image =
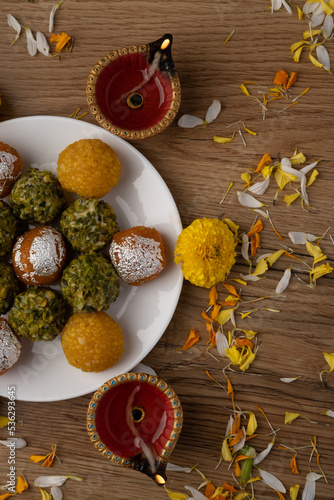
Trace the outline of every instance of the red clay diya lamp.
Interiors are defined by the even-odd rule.
[[[173,38],[171,34],[166,34],[154,42],[143,45],[125,47],[114,51],[102,58],[93,66],[88,79],[86,90],[88,104],[92,113],[101,126],[113,133],[125,139],[142,139],[155,135],[168,127],[175,117],[179,109],[181,100],[181,93],[180,82],[174,67],[171,52]]]
[[[146,474],[154,480],[157,484],[162,485],[166,482],[166,468],[169,457],[175,446],[182,428],[183,416],[182,408],[179,399],[173,390],[162,380],[155,376],[142,373],[134,373],[130,372],[113,378],[102,385],[95,393],[89,404],[87,416],[87,428],[90,439],[102,454],[113,463],[139,471]]]

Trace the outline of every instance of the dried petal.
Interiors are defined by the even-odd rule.
[[[267,457],[271,450],[275,442],[275,438],[268,444],[267,448],[260,453],[256,456],[253,462],[254,465],[258,465],[260,463]]]
[[[286,490],[284,486],[278,478],[277,478],[272,474],[266,471],[259,469],[258,469],[262,478],[263,482],[273,489],[278,491],[281,493],[286,493]]]
[[[221,110],[221,105],[220,101],[216,100],[214,100],[210,107],[209,107],[207,111],[205,120],[208,124],[215,120],[219,114]]]
[[[172,500],[184,500],[188,499],[188,495],[186,494],[175,492],[173,492],[167,489],[167,488],[164,484],[164,488],[167,493],[168,497]]]
[[[327,258],[328,257],[324,254],[323,253],[320,247],[308,241],[306,243],[306,248],[308,252],[314,259],[314,264],[315,264]]]
[[[264,181],[259,182],[252,185],[247,190],[257,195],[261,195],[264,194],[267,189],[269,185],[270,178],[271,177],[267,176]]]
[[[323,414],[332,418],[334,418],[334,411],[332,410],[328,410]]]
[[[34,481],[34,485],[42,488],[54,486],[61,486],[65,483],[67,479],[72,479],[78,481],[83,481],[83,478],[75,476],[67,475],[51,475],[49,476],[40,476]]]
[[[319,161],[320,160],[316,161],[300,169],[300,172],[304,173],[305,174],[306,174],[316,166],[319,162]]]
[[[295,377],[289,378],[280,378],[281,381],[285,383],[290,383],[294,381],[299,379],[301,377],[299,376]]]
[[[38,51],[42,53],[46,56],[49,56],[49,52],[50,48],[46,38],[44,34],[42,32],[38,31],[36,34],[36,39],[37,47]]]
[[[312,473],[308,473],[306,477],[306,481],[302,496],[302,500],[315,500],[316,485],[315,481],[321,478],[323,476],[322,475],[311,472]]]
[[[200,340],[200,336],[196,330],[192,329],[191,329],[190,333],[186,342],[183,347],[177,349],[180,350],[186,350],[193,346],[195,344]]]
[[[286,72],[287,71],[281,70],[276,73],[273,83],[276,85],[279,85],[285,87],[288,81],[288,73]]]
[[[324,21],[322,29],[324,34],[325,34],[326,38],[329,38],[333,32],[334,22],[332,15],[327,14]]]
[[[183,128],[191,128],[195,127],[199,125],[203,125],[204,124],[204,120],[193,115],[185,114],[180,118],[177,125]]]
[[[285,415],[284,423],[286,424],[290,424],[296,419],[302,415],[298,413],[286,412]]]
[[[289,238],[291,239],[292,243],[297,244],[306,244],[308,240],[309,241],[313,241],[316,240],[317,237],[311,233],[297,232],[292,231],[288,233]]]
[[[314,66],[315,65],[317,67],[322,68],[323,66],[323,64],[318,61],[310,52],[308,56],[308,57]]]
[[[284,271],[284,272],[283,276],[279,282],[277,286],[275,291],[277,294],[281,294],[288,286],[290,281],[291,275],[291,266]]]
[[[184,488],[190,491],[194,499],[195,500],[207,500],[207,499],[204,494],[203,494],[196,489],[191,486],[184,486]]]
[[[237,194],[240,204],[249,208],[259,208],[266,205],[257,200],[252,196],[244,192],[242,192],[238,191]]]
[[[37,43],[34,37],[30,28],[24,26],[26,32],[27,44],[28,53],[32,56],[35,56],[37,52]]]
[[[322,45],[318,45],[316,48],[316,52],[317,58],[320,64],[322,64],[323,68],[328,71],[329,71],[331,67],[329,54],[326,48]]]
[[[7,440],[0,440],[0,443],[8,447],[11,446],[15,445],[15,449],[21,449],[27,446],[27,442],[24,439],[20,438],[7,438]]]
[[[60,1],[60,2],[52,7],[49,18],[49,33],[51,33],[53,32],[54,24],[54,19],[56,12],[62,4],[63,0]]]
[[[235,133],[237,132],[234,131],[231,137],[227,137],[215,136],[213,138],[214,141],[221,144],[224,144],[232,142],[235,136]]]
[[[9,26],[13,28],[16,32],[16,36],[14,40],[11,45],[12,46],[18,39],[20,35],[21,31],[21,25],[11,14],[7,14],[7,21]]]
[[[291,500],[297,500],[298,493],[299,491],[300,485],[296,485],[291,487],[290,487],[289,491],[290,497]]]
[[[53,500],[62,500],[63,496],[62,490],[57,486],[52,486],[50,491]]]
[[[250,244],[248,235],[245,232],[242,236],[241,254],[244,259],[248,262],[250,262],[249,257],[249,244]]]
[[[216,333],[216,347],[218,351],[218,352],[222,357],[226,357],[226,349],[228,349],[229,345],[226,337],[222,332],[218,330]]]
[[[249,413],[249,418],[247,426],[246,435],[249,436],[253,435],[255,432],[257,428],[257,422],[255,414],[252,412]]]
[[[327,264],[323,264],[319,266],[316,266],[311,272],[310,270],[310,275],[312,279],[313,282],[320,278],[321,277],[332,272],[334,270],[333,269],[328,262]]]
[[[10,421],[10,419],[8,417],[0,416],[0,428],[6,427]]]

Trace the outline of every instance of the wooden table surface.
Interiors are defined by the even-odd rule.
[[[240,234],[251,227],[255,214],[237,202],[236,191],[244,185],[239,175],[258,164],[265,152],[274,157],[292,156],[296,148],[304,153],[309,163],[323,157],[317,168],[320,176],[308,192],[315,213],[303,210],[299,201],[287,208],[281,192],[274,207],[272,201],[277,188],[272,185],[261,199],[266,203],[276,228],[285,238],[281,242],[265,218],[258,255],[279,250],[281,243],[291,246],[288,231],[304,231],[321,236],[333,222],[334,102],[333,76],[324,70],[313,66],[304,53],[299,64],[294,62],[289,47],[301,38],[308,25],[307,19],[299,22],[295,6],[291,16],[284,9],[271,14],[269,0],[240,1],[140,0],[115,1],[65,0],[56,15],[55,32],[67,31],[75,40],[72,52],[63,54],[61,59],[27,55],[25,33],[16,44],[9,47],[16,33],[7,25],[6,14],[10,13],[35,32],[39,29],[48,35],[48,19],[53,1],[1,0],[0,33],[0,91],[2,98],[0,121],[35,115],[68,116],[80,107],[82,113],[89,111],[84,90],[91,67],[111,50],[130,45],[150,42],[169,32],[174,35],[173,58],[181,81],[182,101],[179,116],[188,113],[204,118],[207,109],[214,99],[220,100],[223,110],[212,124],[191,129],[179,128],[176,119],[166,131],[146,140],[131,143],[150,161],[165,180],[177,204],[184,228],[197,218],[225,216],[238,223]],[[307,287],[294,274],[283,297],[243,306],[259,310],[243,320],[237,314],[237,327],[258,331],[259,349],[255,361],[246,372],[226,371],[233,384],[236,403],[242,410],[255,412],[259,426],[252,444],[260,452],[271,440],[269,427],[257,406],[263,409],[274,428],[279,429],[274,448],[260,467],[276,475],[289,491],[290,485],[301,484],[299,499],[309,470],[320,473],[315,458],[309,463],[311,439],[316,435],[321,467],[328,477],[317,480],[317,500],[334,500],[334,464],[333,420],[322,413],[333,409],[334,373],[324,374],[325,386],[320,382],[319,373],[329,368],[322,353],[334,353],[333,322],[333,273],[320,278],[314,290]],[[225,461],[216,469],[231,407],[231,400],[224,390],[207,376],[206,370],[226,388],[226,379],[223,372],[228,360],[218,356],[215,349],[207,353],[208,332],[200,313],[208,307],[208,290],[185,282],[173,318],[161,339],[143,361],[173,388],[180,398],[184,413],[183,431],[171,457],[171,463],[186,467],[196,465],[216,487],[226,482],[236,485]],[[27,440],[29,446],[16,452],[16,468],[24,473],[30,485],[22,498],[35,499],[41,495],[32,482],[41,474],[72,474],[84,477],[83,483],[68,481],[62,488],[65,499],[98,498],[120,500],[165,499],[168,495],[144,474],[112,465],[97,452],[87,436],[85,421],[91,394],[61,402],[16,402],[16,417],[25,424],[16,433]],[[299,99],[299,104],[279,113],[284,104],[272,101],[264,121],[259,105],[240,91],[240,83],[249,80],[269,87],[279,69],[298,72],[298,78],[291,91],[295,97],[307,87],[312,89]],[[274,294],[283,272],[292,262],[284,256],[274,264],[263,280],[241,287],[244,301]],[[168,472],[167,489],[185,493],[184,485],[198,487],[203,479],[194,472]],[[215,143],[212,137],[231,135],[233,128],[225,127],[241,119],[258,136],[243,134],[247,142],[246,148],[238,134],[232,143],[223,145]],[[48,470],[29,461],[30,455],[47,453],[53,443],[57,443],[59,460]],[[256,500],[278,499],[277,493],[259,481],[254,487]],[[200,333],[200,341],[186,352],[175,350],[184,344],[192,327]],[[332,228],[320,244],[329,262],[333,267],[334,247],[329,235],[334,233]],[[299,475],[292,474],[289,463],[294,454],[277,448],[279,444],[299,449],[297,457]],[[0,483],[6,483],[8,448],[0,447]],[[248,267],[240,254],[229,278],[238,278],[240,273],[248,274]],[[284,423],[285,411],[300,413],[318,425],[301,417],[289,425]],[[292,246],[296,255],[311,264],[312,260],[303,246]],[[302,377],[291,384],[282,383],[280,377]],[[334,41],[329,41],[326,46],[334,62]],[[224,203],[219,203],[232,180],[234,184]],[[7,400],[1,397],[0,414],[6,414]],[[217,285],[220,299],[226,296],[222,285]],[[0,439],[7,439],[7,429],[0,429]],[[84,121],[97,123],[89,112]],[[278,309],[280,313],[268,312],[265,308]],[[235,34],[224,44],[233,29]]]

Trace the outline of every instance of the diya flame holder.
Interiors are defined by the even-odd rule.
[[[150,43],[141,45],[133,45],[115,50],[99,60],[93,67],[88,78],[86,89],[87,100],[91,112],[101,126],[114,134],[126,139],[143,139],[153,136],[166,129],[174,119],[179,109],[181,101],[181,88],[179,79],[175,69],[171,54],[171,49],[173,38],[171,34],[165,34],[162,38]],[[144,80],[140,75],[145,74]]]
[[[133,469],[146,474],[154,480],[157,484],[162,485],[167,481],[165,472],[169,457],[175,446],[181,432],[183,420],[183,414],[180,400],[172,389],[163,380],[149,374],[129,372],[113,378],[104,383],[94,394],[89,404],[87,415],[87,430],[90,438],[97,450],[114,464]]]

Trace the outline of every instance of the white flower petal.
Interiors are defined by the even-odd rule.
[[[265,180],[254,184],[249,187],[248,190],[249,191],[257,195],[261,195],[264,194],[268,187],[269,186],[270,178],[268,175]]]
[[[322,45],[318,45],[316,48],[316,53],[318,61],[322,64],[323,64],[323,68],[326,70],[330,70],[330,66],[331,67],[329,54],[326,48]]]
[[[63,496],[62,490],[57,486],[52,486],[50,492],[53,500],[62,500]]]
[[[257,200],[252,196],[244,192],[238,191],[237,194],[240,204],[249,208],[258,208],[262,206],[264,206],[264,204]]]
[[[310,3],[307,1],[306,1],[303,7],[303,13],[305,14],[309,14],[314,12],[320,5],[321,8],[321,2],[316,2]]]
[[[166,470],[171,471],[176,471],[190,473],[193,469],[189,467],[182,467],[175,464],[169,463],[168,461],[166,468]]]
[[[212,121],[216,119],[219,114],[221,110],[221,105],[220,101],[216,100],[214,100],[212,104],[210,106],[207,111],[205,120],[207,123],[211,123]]]
[[[282,4],[286,9],[288,13],[292,14],[292,10],[290,6],[286,1],[287,0],[282,0]]]
[[[223,356],[221,357],[226,357],[226,353],[225,350],[230,347],[229,346],[228,341],[226,337],[222,332],[218,330],[216,334],[216,347],[218,351],[219,355]]]
[[[330,417],[334,418],[334,412],[333,410],[329,410],[325,412],[324,415],[326,415]]]
[[[308,195],[306,191],[306,184],[307,184],[306,180],[306,176],[304,174],[303,177],[301,179],[301,194],[303,199],[308,206],[309,204],[309,200]]]
[[[36,34],[36,39],[37,47],[38,51],[42,53],[46,56],[49,56],[49,52],[50,48],[46,38],[44,34],[42,32],[38,31]]]
[[[254,281],[254,282],[259,280],[263,278],[262,277],[255,275],[250,275],[252,274],[245,275],[241,273],[240,272],[240,276],[243,280],[248,281]]]
[[[7,440],[0,440],[0,443],[8,447],[15,445],[15,449],[21,449],[27,446],[27,442],[24,439],[20,438],[7,438]]]
[[[333,16],[328,14],[327,14],[324,21],[323,26],[322,28],[325,35],[328,39],[330,37],[333,31],[334,23]]]
[[[283,157],[281,161],[281,165],[288,166],[286,167],[291,167],[291,162],[289,158],[285,157]]]
[[[177,125],[183,128],[193,128],[199,125],[203,125],[204,124],[204,120],[193,115],[185,114],[180,118]]]
[[[288,286],[290,281],[291,275],[291,269],[289,266],[284,272],[283,276],[279,282],[275,290],[276,294],[281,294]]]
[[[140,363],[134,367],[131,371],[135,373],[143,373],[152,375],[157,376],[157,374],[154,369],[142,363]]]
[[[288,234],[289,237],[294,244],[302,244],[302,245],[306,244],[307,241],[315,241],[316,238],[318,238],[314,235],[310,233],[298,232],[290,231]]]
[[[312,16],[310,22],[310,26],[312,27],[316,27],[323,23],[325,16],[325,12],[321,12],[320,14],[315,13],[318,11],[315,11]]]
[[[304,174],[299,171],[301,170],[298,170],[281,162],[281,169],[282,171],[287,173],[293,175],[299,179],[301,179]]]
[[[268,444],[267,448],[260,453],[254,458],[253,465],[257,465],[263,461],[267,456],[270,452],[274,444],[275,440],[273,440]]]
[[[191,486],[184,486],[184,488],[190,491],[193,496],[194,499],[197,500],[207,500],[207,497],[196,489]]]
[[[275,10],[279,10],[282,6],[283,0],[271,0],[272,7],[273,11]]]
[[[285,383],[290,383],[294,381],[295,381],[301,377],[293,377],[291,378],[280,378],[280,382],[281,381]]]
[[[233,417],[231,416],[233,415],[230,415],[228,423],[226,428],[225,437],[231,434],[234,421]]]
[[[248,235],[245,232],[242,236],[241,254],[244,259],[248,262],[249,262],[249,246],[250,244]]]
[[[51,33],[53,32],[54,24],[54,20],[55,14],[57,10],[59,7],[58,5],[54,5],[51,10],[49,18],[49,33]]]
[[[61,486],[65,483],[67,479],[71,479],[79,481],[82,481],[83,479],[79,477],[75,476],[65,475],[43,475],[35,479],[34,484],[36,486],[43,488],[55,486]]]
[[[306,477],[306,481],[302,496],[302,500],[315,500],[316,485],[315,481],[323,477],[322,475],[311,472],[312,473],[308,473]]]
[[[312,163],[303,167],[298,171],[301,172],[306,175],[309,171],[313,169],[313,168],[320,162],[316,161]]]
[[[8,25],[14,29],[18,35],[20,34],[21,30],[21,24],[17,21],[15,17],[10,14],[7,14],[7,19]]]
[[[268,486],[275,490],[279,491],[281,493],[286,493],[286,490],[284,486],[278,478],[277,478],[272,474],[268,472],[261,469],[258,469],[262,478],[263,482]]]
[[[30,28],[26,27],[25,27],[27,42],[27,46],[28,52],[31,56],[35,56],[37,52],[37,43],[34,37]]]

